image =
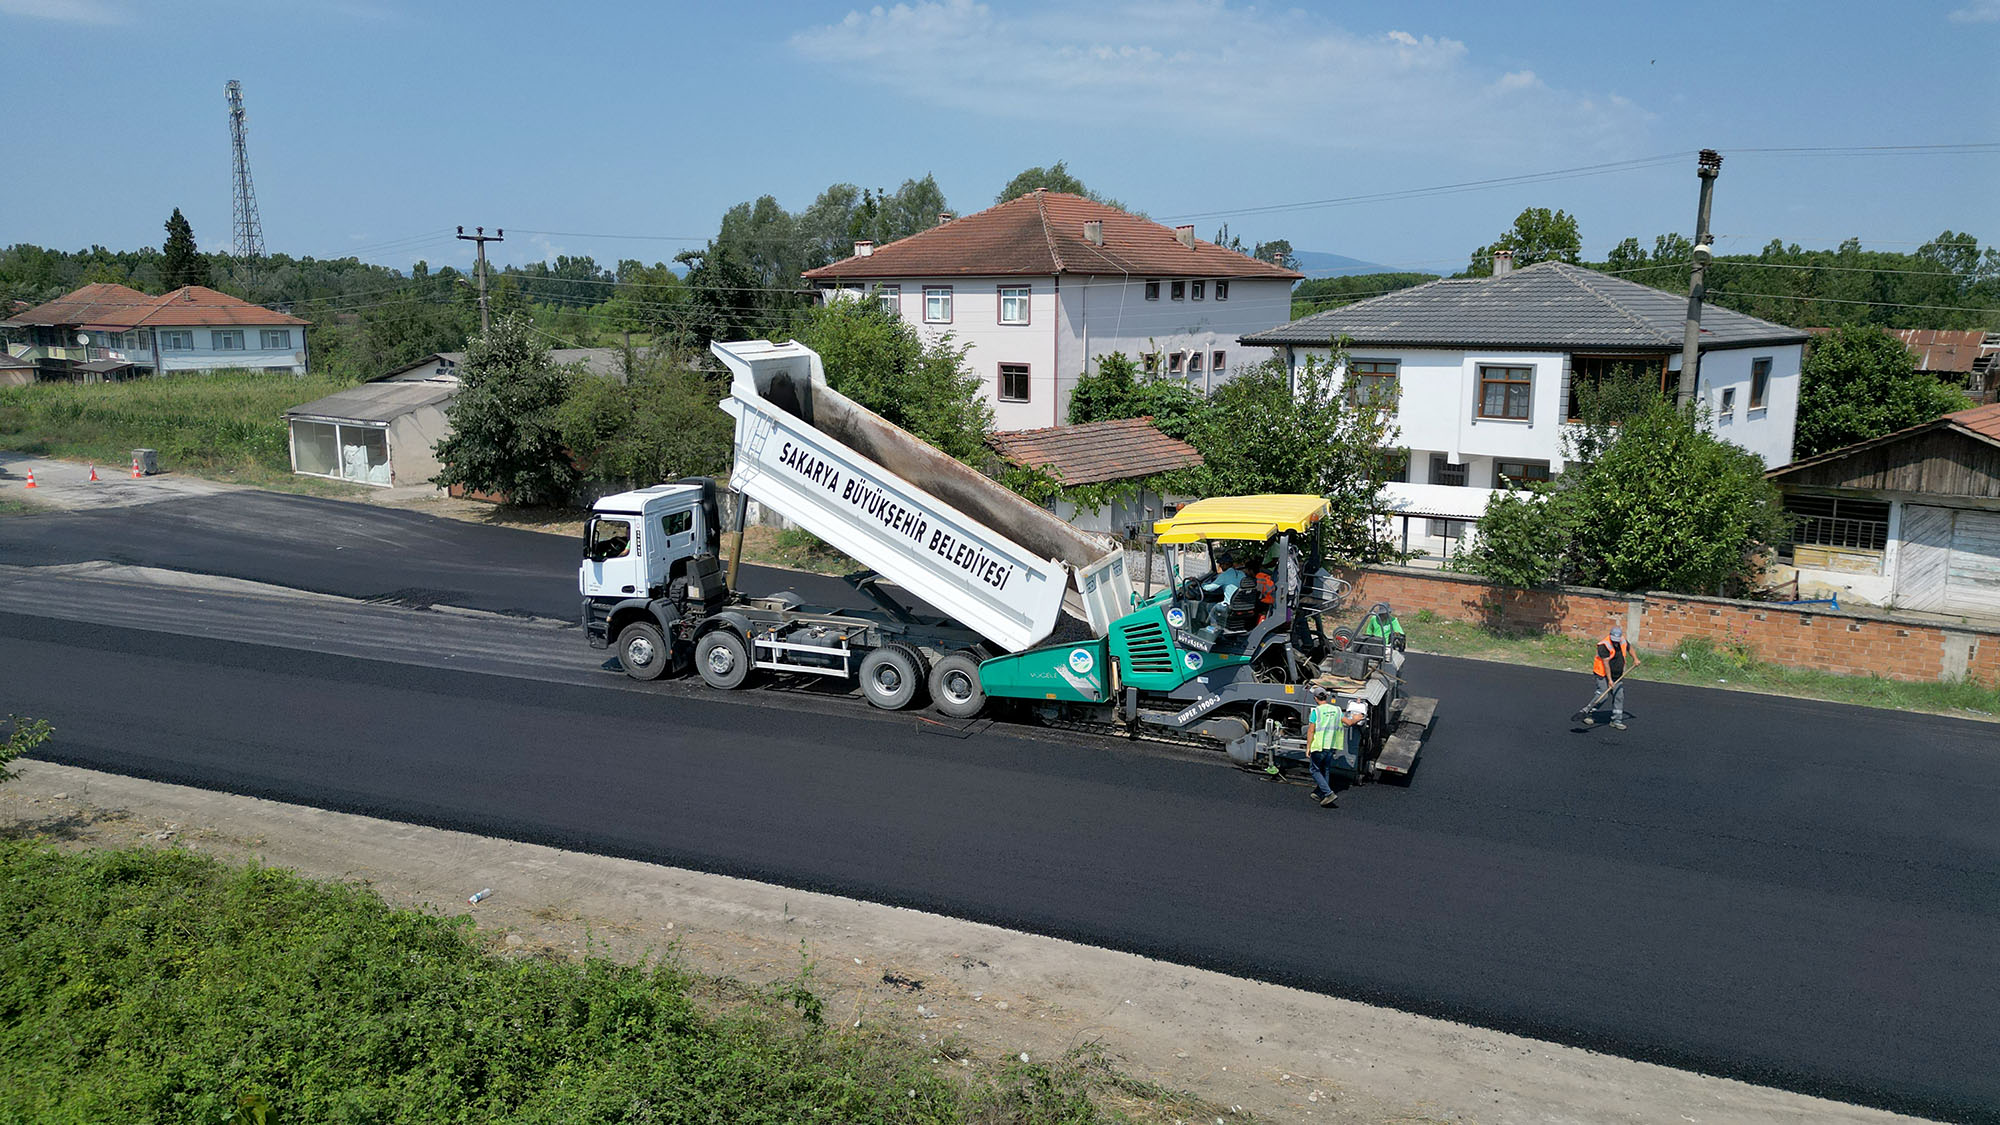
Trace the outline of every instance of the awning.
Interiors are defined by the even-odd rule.
[[[1184,506],[1172,517],[1155,523],[1154,527],[1159,543],[1185,543],[1208,539],[1263,541],[1282,531],[1303,532],[1325,515],[1327,504],[1324,498],[1316,495],[1269,494],[1253,496],[1208,498]]]

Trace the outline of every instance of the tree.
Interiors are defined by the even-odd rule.
[[[1578,263],[1581,257],[1581,242],[1577,220],[1563,211],[1532,207],[1523,210],[1516,218],[1512,227],[1491,243],[1473,250],[1468,270],[1460,277],[1483,277],[1492,275],[1492,255],[1499,250],[1512,250],[1514,266],[1518,268],[1550,260]]]
[[[1068,416],[1070,424],[1150,416],[1156,428],[1171,437],[1187,441],[1199,426],[1210,404],[1195,390],[1179,379],[1142,375],[1135,361],[1121,353],[1115,352],[1099,358],[1097,372],[1081,375],[1071,394]]]
[[[1794,438],[1794,456],[1801,459],[1926,422],[1973,405],[1959,389],[1939,382],[1935,377],[1915,371],[1915,359],[1898,337],[1873,326],[1846,326],[1817,337],[1802,368],[1799,409]]]
[[[1300,282],[1293,290],[1291,315],[1295,319],[1362,300],[1437,280],[1439,275],[1413,272],[1389,272],[1310,279]]]
[[[436,483],[504,495],[510,502],[526,505],[557,505],[569,502],[580,476],[562,439],[558,413],[579,374],[574,368],[556,365],[525,315],[511,312],[495,320],[490,333],[472,340],[460,372],[461,388],[446,411],[453,431],[434,447],[442,467]]]
[[[676,356],[658,352],[635,360],[624,385],[610,379],[578,378],[554,416],[563,445],[575,454],[586,479],[622,487],[635,487],[688,476],[719,476],[730,465],[733,433],[730,419],[717,406],[728,390]]]
[[[980,456],[992,426],[992,412],[981,391],[980,379],[965,367],[965,347],[953,345],[949,333],[927,341],[910,325],[871,299],[835,299],[808,312],[798,338],[821,356],[829,384],[839,392],[955,458],[970,461]]]
[[[169,290],[191,285],[209,286],[211,278],[208,259],[199,253],[191,227],[178,207],[164,224],[167,236],[163,248],[163,283]]]
[[[1090,190],[1078,179],[1068,172],[1065,161],[1059,161],[1048,167],[1031,167],[1017,174],[1001,191],[995,203],[1005,203],[1038,189],[1077,195],[1120,210],[1126,210],[1123,204]]]
[[[1787,527],[1779,495],[1756,456],[1705,431],[1692,413],[1661,399],[1625,421],[1594,463],[1575,463],[1552,483],[1536,487],[1526,499],[1496,493],[1479,525],[1480,540],[1460,556],[1460,565],[1501,584],[1527,587],[1559,582],[1626,591],[1662,590],[1698,594],[1721,594],[1742,587],[1754,577],[1759,551],[1783,537]]]

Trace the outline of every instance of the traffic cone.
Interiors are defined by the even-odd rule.
[[[143,475],[140,466],[139,460],[135,457],[132,462],[131,469],[131,475],[132,479],[142,479]]]
[[[24,487],[31,489],[37,487],[31,467],[27,473],[26,481]]]
[[[88,480],[91,482],[98,482],[101,480],[95,470],[94,463],[90,467]]]

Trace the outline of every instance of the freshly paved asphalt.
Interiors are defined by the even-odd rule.
[[[1580,675],[1419,656],[1408,670],[1419,689],[1442,696],[1439,721],[1413,787],[1354,789],[1334,812],[1209,760],[1114,745],[1070,746],[996,728],[965,740],[934,736],[914,717],[793,711],[784,696],[630,691],[626,683],[541,682],[395,663],[390,635],[381,661],[0,612],[6,709],[50,718],[60,732],[47,757],[88,767],[692,867],[949,913],[1797,1090],[1935,1116],[2000,1121],[2000,734],[1985,724],[1662,685],[1634,688],[1632,730],[1581,732],[1565,720],[1589,692]],[[563,540],[461,525],[412,528],[394,514],[337,505],[317,525],[386,560],[265,550],[310,588],[482,590],[489,608],[531,610],[545,597],[566,617],[575,547]],[[0,562],[53,561],[68,533],[87,534],[84,555],[167,565],[182,537],[129,509],[101,527],[40,516],[0,518]],[[189,568],[263,577],[255,548],[244,563]],[[374,542],[343,521],[389,528]]]

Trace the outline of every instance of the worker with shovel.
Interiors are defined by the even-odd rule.
[[[1630,646],[1626,641],[1622,625],[1614,625],[1595,648],[1593,670],[1598,691],[1583,710],[1582,721],[1586,726],[1595,724],[1597,711],[1608,695],[1612,708],[1611,727],[1615,730],[1626,730],[1623,681],[1630,665],[1634,663]]]

